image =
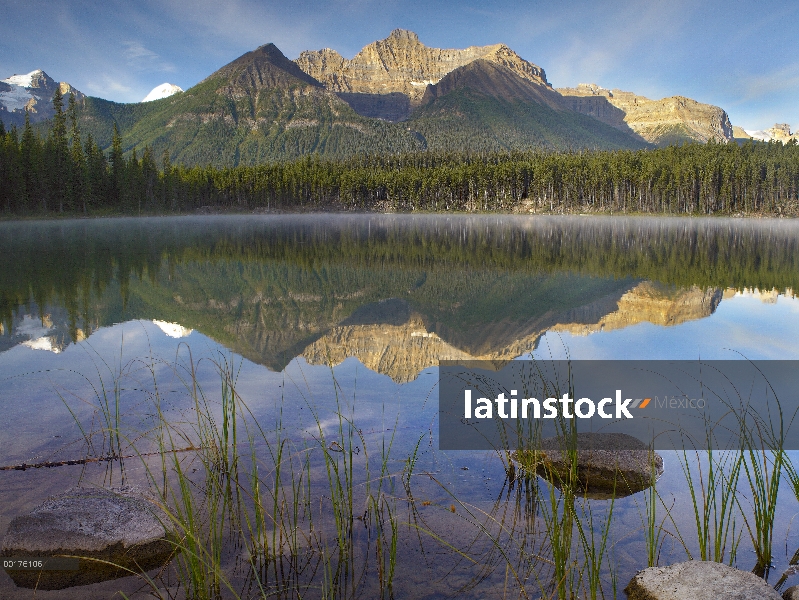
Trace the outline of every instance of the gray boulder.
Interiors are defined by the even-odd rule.
[[[688,561],[664,567],[652,567],[639,571],[624,590],[630,600],[719,600],[781,600],[782,596],[762,579],[751,572],[739,570],[720,563],[705,561]]]
[[[50,498],[28,514],[16,517],[11,522],[2,544],[2,557],[41,557],[65,555],[82,557],[78,571],[34,571],[8,570],[9,574],[18,586],[51,590],[97,582],[131,574],[126,569],[141,572],[163,565],[173,553],[174,544],[169,541],[164,525],[165,519],[152,500],[132,487],[114,489],[78,488]],[[98,561],[109,561],[112,566]]]
[[[541,441],[535,457],[531,460],[532,451],[517,452],[516,456],[522,467],[535,472],[558,486],[569,479],[573,454],[566,448],[576,448],[576,474],[578,487],[589,496],[599,498],[614,496],[623,497],[647,488],[663,474],[663,458],[637,438],[626,434],[594,433],[578,433],[574,438],[556,437],[546,438]]]

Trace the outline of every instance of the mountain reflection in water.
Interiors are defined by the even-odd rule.
[[[285,216],[259,217],[201,217],[18,223],[0,224],[0,351],[23,342],[35,348],[60,350],[105,325],[144,318],[184,332],[199,331],[250,360],[278,371],[298,355],[313,364],[338,363],[353,355],[370,369],[403,383],[414,379],[421,370],[445,359],[508,359],[534,350],[542,334],[549,330],[581,335],[647,322],[668,326],[712,315],[724,295],[755,288],[790,294],[799,279],[799,236],[792,222],[713,219],[622,218],[537,218],[482,216]]]

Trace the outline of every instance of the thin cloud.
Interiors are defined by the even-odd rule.
[[[680,2],[655,2],[633,6],[625,2],[612,6],[600,4],[590,8],[584,5],[573,11],[560,13],[561,20],[552,30],[561,31],[558,45],[564,49],[553,54],[554,60],[548,71],[557,77],[559,85],[574,85],[580,82],[594,82],[609,87],[622,87],[623,81],[610,80],[606,81],[606,77],[616,78],[621,69],[629,68],[630,60],[653,54],[656,48],[668,48],[673,52],[674,42],[680,38],[696,7],[694,2],[684,0]]]
[[[138,71],[147,72],[173,72],[177,70],[174,65],[168,62],[162,60],[160,56],[137,41],[127,41],[122,43],[124,49],[122,54],[127,64],[132,68]]]
[[[109,92],[121,94],[129,94],[133,92],[134,89],[118,80],[107,75],[103,75],[99,80],[91,80],[86,83],[86,86],[89,93],[93,94],[102,95],[104,98]]]
[[[739,103],[766,98],[784,92],[795,92],[799,86],[799,63],[793,63],[771,72],[757,75],[739,76],[737,83],[741,90]]]
[[[165,0],[161,10],[169,12],[184,28],[188,24],[200,33],[207,51],[216,55],[223,54],[231,59],[230,53],[243,50],[249,51],[259,46],[270,42],[274,43],[286,54],[296,53],[314,46],[313,40],[318,37],[313,33],[315,19],[324,23],[328,13],[324,10],[317,10],[315,14],[291,14],[290,10],[270,10],[269,5],[245,0],[229,0],[221,3],[216,0],[197,0],[188,11],[183,0]]]

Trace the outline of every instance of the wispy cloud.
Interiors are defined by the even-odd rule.
[[[736,77],[736,86],[740,91],[740,102],[745,102],[767,98],[776,94],[787,92],[795,93],[799,86],[799,61],[766,73],[745,75]]]
[[[95,94],[102,97],[106,97],[110,94],[114,94],[127,95],[133,92],[133,88],[116,78],[106,75],[101,75],[97,78],[91,79],[86,82],[86,91],[91,94]]]
[[[324,21],[330,9],[321,7],[314,12],[302,12],[302,7],[278,7],[271,3],[264,3],[251,0],[229,0],[222,2],[215,0],[196,0],[189,11],[182,0],[164,0],[161,4],[162,10],[168,13],[185,28],[189,24],[197,33],[206,51],[216,55],[227,48],[226,57],[232,48],[250,50],[269,42],[275,43],[283,52],[297,54],[302,50],[315,46],[314,26],[317,20]]]
[[[174,65],[166,61],[162,60],[160,56],[137,41],[127,41],[122,43],[124,49],[122,54],[128,66],[138,71],[145,72],[173,72],[177,70]]]
[[[557,36],[556,50],[551,53],[554,62],[547,71],[557,75],[557,85],[573,85],[577,83],[590,81],[611,87],[618,87],[622,82],[605,80],[606,76],[615,78],[621,71],[630,69],[631,64],[637,64],[639,72],[644,70],[640,63],[648,57],[659,56],[664,70],[668,69],[669,57],[678,53],[680,46],[678,41],[696,9],[696,3],[691,0],[676,0],[669,2],[632,3],[625,1],[592,5],[585,4],[558,12],[559,22],[550,24],[549,32],[545,32],[544,36]]]

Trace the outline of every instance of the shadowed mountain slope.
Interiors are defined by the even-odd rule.
[[[647,145],[639,139],[588,116],[569,110],[560,104],[561,96],[550,88],[522,78],[505,66],[479,59],[446,75],[438,84],[428,86],[422,105],[413,114],[408,124],[425,137],[428,148],[450,150],[469,148],[482,151],[507,150],[522,150],[532,148],[567,150],[583,148],[602,149],[640,148]]]

